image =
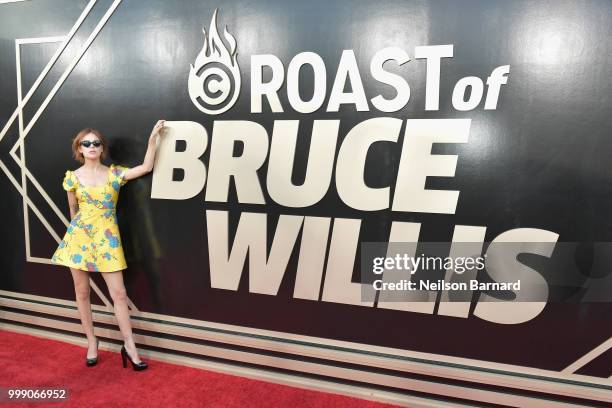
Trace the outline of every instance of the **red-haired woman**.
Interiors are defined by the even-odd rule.
[[[114,304],[114,310],[124,341],[121,351],[123,366],[126,367],[128,357],[134,370],[138,371],[147,368],[147,364],[140,360],[133,338],[122,271],[127,267],[122,247],[115,209],[120,188],[128,181],[149,173],[153,169],[158,137],[163,134],[165,120],[159,120],[155,125],[149,137],[147,150],[142,164],[131,168],[121,165],[112,164],[108,167],[101,162],[107,155],[107,143],[102,134],[96,129],[87,128],[80,131],[73,140],[72,147],[74,158],[83,165],[77,169],[66,171],[62,186],[67,192],[71,221],[64,236],[52,258],[53,263],[69,267],[74,281],[77,306],[83,327],[88,340],[88,351],[86,357],[86,366],[94,366],[97,362],[98,340],[94,334],[90,298],[89,273],[100,272],[105,281]]]

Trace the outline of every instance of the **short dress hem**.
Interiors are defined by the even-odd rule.
[[[116,272],[121,271],[127,269],[127,265],[121,268],[112,270],[94,270],[84,269],[82,265],[68,263],[66,262],[60,262],[56,260],[55,259],[54,264],[61,266],[64,266],[69,268],[76,269],[88,272],[96,272],[105,273]]]
[[[127,267],[115,270],[92,270],[82,269],[82,266],[77,266],[65,264],[64,263],[54,262],[56,265],[65,266],[72,269],[75,269],[87,272],[91,272],[108,273],[123,271],[123,270],[127,269]]]

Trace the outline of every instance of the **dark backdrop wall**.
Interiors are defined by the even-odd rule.
[[[360,241],[387,241],[392,221],[421,223],[419,241],[450,241],[456,225],[486,226],[485,242],[514,228],[538,228],[559,234],[558,242],[581,242],[581,251],[570,266],[582,288],[610,284],[610,272],[598,243],[610,241],[612,232],[610,79],[612,72],[610,50],[612,3],[605,1],[432,1],[332,1],[288,2],[121,1],[62,85],[38,114],[46,98],[113,2],[98,1],[23,109],[23,128],[35,117],[36,121],[16,152],[50,200],[68,217],[67,198],[60,185],[65,171],[79,166],[71,157],[70,140],[81,127],[100,128],[110,141],[110,162],[134,166],[142,162],[148,135],[156,119],[199,122],[208,132],[209,146],[199,160],[209,164],[214,121],[245,120],[261,124],[271,138],[275,120],[300,120],[293,181],[304,180],[313,120],[340,120],[337,149],[352,127],[370,118],[389,117],[404,121],[398,144],[373,144],[365,170],[365,183],[373,187],[390,186],[393,198],[406,119],[471,119],[468,143],[435,144],[433,153],[458,155],[455,177],[428,177],[426,188],[460,191],[455,214],[355,210],[342,201],[333,183],[321,200],[305,208],[290,208],[275,203],[263,187],[266,205],[240,203],[233,182],[226,202],[205,201],[206,188],[192,198],[181,200],[151,198],[152,174],[130,182],[120,190],[119,217],[123,243],[129,267],[124,274],[130,298],[141,311],[354,342],[492,361],[559,371],[612,337],[612,302],[587,302],[577,295],[564,302],[550,302],[538,316],[521,324],[499,324],[470,315],[466,318],[293,298],[300,240],[295,245],[277,295],[250,293],[247,265],[237,291],[211,288],[206,210],[228,211],[231,240],[243,212],[267,213],[269,246],[280,214],[361,219]],[[24,223],[21,168],[10,152],[20,135],[18,118],[5,127],[17,107],[17,67],[21,67],[21,96],[25,96],[61,43],[32,41],[21,45],[17,62],[15,39],[65,36],[89,2],[55,0],[0,4],[0,125],[6,131],[0,141],[2,233],[0,237],[0,289],[62,299],[75,298],[69,269],[46,263],[58,244],[50,230],[62,237],[66,227],[30,178],[26,183],[27,195],[46,224],[29,208]],[[312,113],[299,113],[289,105],[285,80],[278,93],[284,112],[274,112],[265,98],[261,113],[251,112],[251,56],[272,54],[282,61],[285,73],[294,55],[307,51],[315,52],[325,61],[327,84],[324,106]],[[188,89],[189,71],[204,43],[202,28],[210,33],[210,19],[218,6],[218,30],[225,44],[224,27],[236,40],[241,79],[240,96],[230,110],[218,115],[204,113],[191,101]],[[402,109],[387,113],[376,110],[369,99],[379,94],[391,100],[396,94],[392,87],[371,78],[370,61],[378,50],[394,46],[406,51],[411,60],[400,66],[392,62],[384,67],[410,84],[411,98]],[[352,104],[342,105],[337,113],[325,111],[343,49],[354,52],[370,109],[361,112]],[[485,81],[496,67],[510,65],[507,83],[501,86],[496,109],[484,109],[485,98],[471,111],[459,111],[452,102],[453,88],[462,77],[475,76]],[[415,58],[415,46],[453,44],[453,57],[441,61],[439,110],[426,110],[426,60]],[[582,373],[605,378],[612,375],[609,349],[597,363]],[[313,73],[305,67],[299,87],[305,100],[312,94]],[[353,281],[358,281],[360,263],[357,251]],[[257,172],[265,188],[267,166]],[[272,78],[266,68],[264,80]]]

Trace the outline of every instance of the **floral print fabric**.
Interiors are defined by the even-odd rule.
[[[99,186],[84,186],[80,184],[76,175],[70,170],[66,171],[62,186],[67,191],[73,191],[77,199],[79,209],[71,221],[63,238],[52,257],[54,263],[81,270],[101,272],[112,272],[122,270],[127,267],[124,255],[117,221],[116,208],[120,187],[126,184],[125,173],[129,168],[125,166],[110,164],[106,183]]]

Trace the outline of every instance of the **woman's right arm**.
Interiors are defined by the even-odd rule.
[[[78,211],[78,202],[75,194],[72,190],[67,192],[69,207],[71,219],[73,219],[75,215]]]

